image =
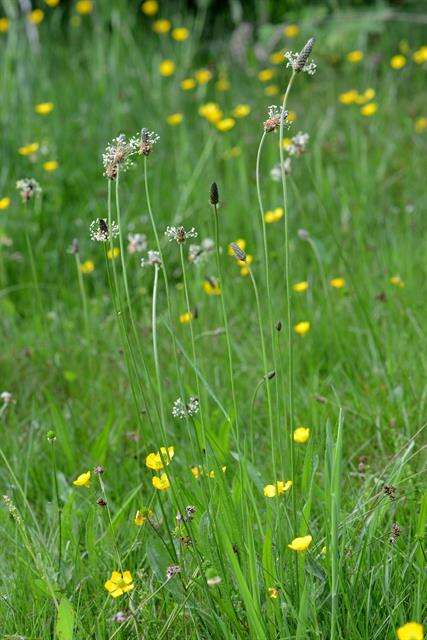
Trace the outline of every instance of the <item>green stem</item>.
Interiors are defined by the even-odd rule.
[[[158,353],[157,332],[157,302],[158,280],[159,265],[155,263],[154,267],[155,271],[154,276],[153,294],[152,301],[152,331],[153,351],[159,400],[160,407],[161,423],[162,436],[164,441],[164,446],[167,446],[166,439],[166,423],[164,411],[164,403],[162,389],[162,384],[160,372],[160,366]]]

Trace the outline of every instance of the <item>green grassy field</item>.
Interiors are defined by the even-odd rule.
[[[61,3],[39,3],[45,15],[20,16],[14,2],[4,0],[0,29],[2,163],[0,171],[0,309],[2,344],[0,355],[0,453],[1,509],[0,638],[42,640],[152,638],[243,639],[422,640],[425,611],[425,435],[427,387],[425,380],[425,193],[427,116],[424,93],[427,56],[422,23],[415,14],[395,14],[384,8],[330,13],[321,7],[307,7],[276,24],[241,25],[226,33],[201,1],[196,13],[179,12],[175,4],[103,2],[76,2],[69,13]],[[313,34],[316,75],[286,69],[285,50],[299,51]],[[179,242],[164,235],[167,228],[182,226],[199,234]],[[161,136],[157,142],[140,145],[143,127]],[[125,143],[115,143],[103,168],[103,150],[123,131]],[[91,241],[89,226],[99,235],[99,218],[106,242]],[[237,241],[244,252],[239,263],[228,245]],[[288,118],[279,124],[285,89]],[[268,106],[277,104],[276,119],[269,123]],[[21,182],[34,177],[42,192]],[[299,132],[310,134],[303,150]],[[113,220],[120,232],[112,238]]]

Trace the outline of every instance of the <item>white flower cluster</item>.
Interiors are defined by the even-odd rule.
[[[161,264],[161,257],[159,252],[157,251],[149,250],[147,253],[147,257],[141,259],[141,267],[150,266],[156,266],[154,265],[160,266]]]
[[[189,238],[196,238],[198,234],[197,233],[194,227],[193,227],[187,231],[183,226],[176,227],[174,226],[168,226],[164,234],[169,238],[169,241],[175,240],[177,243],[181,244],[185,242]]]
[[[188,254],[188,258],[189,262],[196,264],[203,262],[208,258],[209,254],[213,252],[215,245],[214,241],[210,238],[206,238],[200,243],[202,245],[190,244]]]
[[[38,182],[33,178],[26,178],[16,181],[16,187],[20,194],[22,198],[23,202],[27,202],[33,197],[41,193],[42,190]]]
[[[317,69],[317,65],[314,61],[306,62],[301,70],[296,63],[299,61],[300,54],[292,51],[287,51],[284,55],[285,59],[287,59],[287,63],[286,67],[291,68],[295,71],[300,71],[305,72],[309,75],[314,75]]]
[[[133,234],[129,233],[128,236],[128,245],[127,249],[130,254],[138,253],[142,253],[147,247],[147,239],[145,235],[139,233]]]
[[[309,134],[307,133],[298,132],[292,139],[287,149],[289,156],[294,156],[298,157],[302,155],[305,151],[309,140]]]
[[[119,234],[119,228],[116,222],[112,221],[110,228],[109,227],[106,219],[102,218],[99,218],[92,221],[90,225],[90,236],[91,240],[99,242],[106,242],[111,239],[116,238]]]
[[[181,419],[185,419],[189,416],[193,416],[198,413],[199,409],[199,401],[197,397],[191,396],[186,404],[179,396],[174,402],[172,408],[172,413],[173,417]]]

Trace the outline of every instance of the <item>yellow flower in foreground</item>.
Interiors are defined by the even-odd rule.
[[[218,104],[213,102],[209,102],[200,106],[198,110],[199,115],[200,115],[206,119],[210,122],[214,124],[218,122],[222,119],[223,113]]]
[[[284,211],[282,207],[277,207],[276,209],[267,211],[264,215],[264,219],[266,223],[274,223],[278,221],[283,217],[284,213]]]
[[[348,53],[346,57],[349,62],[354,63],[358,63],[363,59],[364,55],[362,51],[358,50],[354,50],[354,51]]]
[[[402,288],[405,286],[403,281],[399,275],[395,275],[397,276],[392,276],[390,279],[390,283],[395,286]]]
[[[265,95],[269,96],[273,96],[278,94],[280,89],[278,85],[268,85],[264,90]]]
[[[270,484],[265,486],[263,490],[264,496],[270,498],[283,494],[290,489],[292,485],[292,480],[285,481],[287,482],[282,481],[278,481],[274,484]]]
[[[8,18],[4,17],[2,18],[0,18],[0,33],[5,33],[8,31],[9,27],[9,22]]]
[[[398,628],[396,632],[399,640],[424,640],[424,634],[422,625],[416,622],[409,622]]]
[[[74,485],[80,487],[84,487],[88,488],[90,484],[91,473],[92,472],[88,471],[87,472],[80,474],[73,482]]]
[[[415,127],[415,131],[418,133],[422,133],[426,128],[427,130],[427,117],[421,117],[416,119],[414,127]]]
[[[152,477],[152,486],[158,490],[163,491],[167,490],[170,486],[170,483],[168,477],[164,472],[160,477],[156,476]]]
[[[360,109],[361,114],[368,117],[374,115],[378,109],[378,104],[373,102],[367,104]]]
[[[155,21],[152,26],[153,31],[157,33],[158,34],[164,34],[168,33],[171,28],[171,23],[169,20],[165,19],[161,19]]]
[[[226,132],[230,130],[234,127],[236,122],[233,118],[229,117],[221,120],[216,123],[216,126],[219,131]]]
[[[398,70],[404,67],[405,66],[407,61],[405,56],[401,55],[396,55],[392,57],[390,61],[390,65],[393,69],[397,69]]]
[[[51,160],[43,163],[43,169],[48,172],[52,172],[58,169],[59,165],[57,161],[55,160]]]
[[[93,2],[90,0],[79,0],[76,5],[76,11],[81,15],[87,15],[93,12]]]
[[[53,8],[59,5],[60,0],[44,0],[47,5],[52,8]]]
[[[303,552],[307,550],[310,545],[312,541],[312,536],[310,535],[306,535],[308,536],[299,537],[295,538],[289,545],[288,543],[288,548],[298,552]]]
[[[338,277],[330,280],[330,285],[334,288],[335,288],[339,289],[344,287],[345,285],[345,279],[340,277]]]
[[[244,251],[246,247],[246,241],[243,239],[238,239],[233,242],[243,251]],[[234,252],[231,246],[229,245],[228,244],[227,250],[227,254],[230,256],[234,256]]]
[[[203,473],[202,469],[198,466],[195,466],[191,467],[191,472],[194,478],[198,479]]]
[[[372,88],[368,88],[361,94],[360,94],[356,92],[356,96],[354,102],[359,105],[363,105],[371,101],[375,97],[376,93],[374,89]]]
[[[289,25],[285,27],[284,26],[283,32],[285,36],[289,38],[293,38],[297,36],[299,32],[299,27],[296,25]]]
[[[40,9],[36,9],[27,14],[27,18],[29,22],[35,25],[39,24],[43,21],[44,17],[44,12]]]
[[[104,585],[106,589],[114,599],[133,589],[134,587],[133,583],[133,579],[130,571],[125,571],[122,573],[117,571],[113,571],[110,579],[106,581]]]
[[[80,270],[82,274],[89,274],[93,272],[95,268],[95,266],[92,260],[87,260],[80,265]]]
[[[339,101],[343,104],[347,105],[352,104],[356,102],[358,96],[358,92],[356,90],[352,89],[339,95]]]
[[[305,292],[309,287],[309,283],[306,281],[300,281],[302,282],[295,283],[292,287],[292,289],[296,292],[300,293],[301,292]]]
[[[427,46],[422,46],[422,47],[413,53],[412,57],[413,61],[417,64],[422,64],[426,62],[427,62]]]
[[[21,155],[26,156],[31,155],[37,152],[39,148],[39,143],[35,142],[23,146],[18,149],[18,153]]]
[[[149,16],[153,16],[158,12],[159,6],[157,0],[147,0],[141,4],[141,10],[145,15]]]
[[[183,114],[181,113],[175,113],[168,116],[167,115],[166,121],[169,125],[174,126],[178,125],[179,124],[183,121]]]
[[[210,70],[203,68],[198,70],[197,70],[194,75],[197,82],[201,85],[203,85],[207,83],[211,80],[212,76],[212,74]]]
[[[273,587],[269,587],[268,589],[268,593],[269,597],[273,599],[277,599],[279,596],[279,592],[277,588]]]
[[[306,321],[302,321],[294,325],[294,329],[297,334],[303,336],[310,330],[310,322]]]
[[[51,102],[45,102],[37,104],[36,104],[34,108],[36,113],[40,115],[47,115],[51,113],[54,108],[54,104]]]
[[[276,51],[278,52],[274,52],[270,55],[269,59],[272,64],[281,64],[284,60],[284,53],[281,51]]]
[[[177,27],[179,28],[174,28],[172,31],[172,38],[175,40],[180,42],[185,40],[188,39],[190,33],[188,29],[184,27]]]
[[[185,312],[179,316],[179,319],[180,323],[185,324],[191,322],[193,318],[193,313],[189,312]]]
[[[305,427],[299,427],[294,430],[293,437],[294,442],[299,443],[297,444],[302,444],[306,443],[309,439],[310,435],[310,429]]]
[[[161,62],[159,66],[159,71],[161,76],[167,77],[172,76],[175,71],[175,64],[172,60],[168,59],[166,59]]]
[[[154,515],[152,511],[148,509],[143,509],[142,511],[138,510],[137,511],[134,518],[134,524],[137,526],[141,526],[150,518]]]
[[[10,205],[11,201],[10,197],[2,197],[4,198],[0,198],[0,210],[4,210],[8,208]]]
[[[290,110],[288,111],[287,122],[291,123],[297,120],[297,115],[295,111]]]
[[[164,465],[163,461],[165,462],[166,466],[170,464],[174,456],[174,448],[175,447],[171,446],[166,447],[161,447],[160,452],[150,453],[146,458],[146,466],[151,469],[157,471],[163,469]]]
[[[108,259],[112,260],[117,258],[120,254],[120,250],[119,247],[114,247],[109,249],[108,248],[107,255]]]
[[[185,91],[187,91],[193,89],[196,85],[196,81],[192,78],[187,78],[181,81],[181,88]]]
[[[272,69],[268,68],[267,69],[261,70],[258,74],[258,79],[262,82],[267,82],[271,80],[274,76],[276,72]]]
[[[218,296],[221,295],[221,289],[219,285],[218,281],[212,278],[206,278],[203,282],[203,288],[204,292],[208,295]]]
[[[246,116],[250,114],[251,109],[249,105],[245,104],[238,104],[233,110],[233,115],[238,118],[246,117]]]

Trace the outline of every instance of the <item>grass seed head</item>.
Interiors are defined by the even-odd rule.
[[[216,182],[211,183],[210,192],[210,203],[214,206],[218,204],[219,200],[219,194],[218,187]]]

